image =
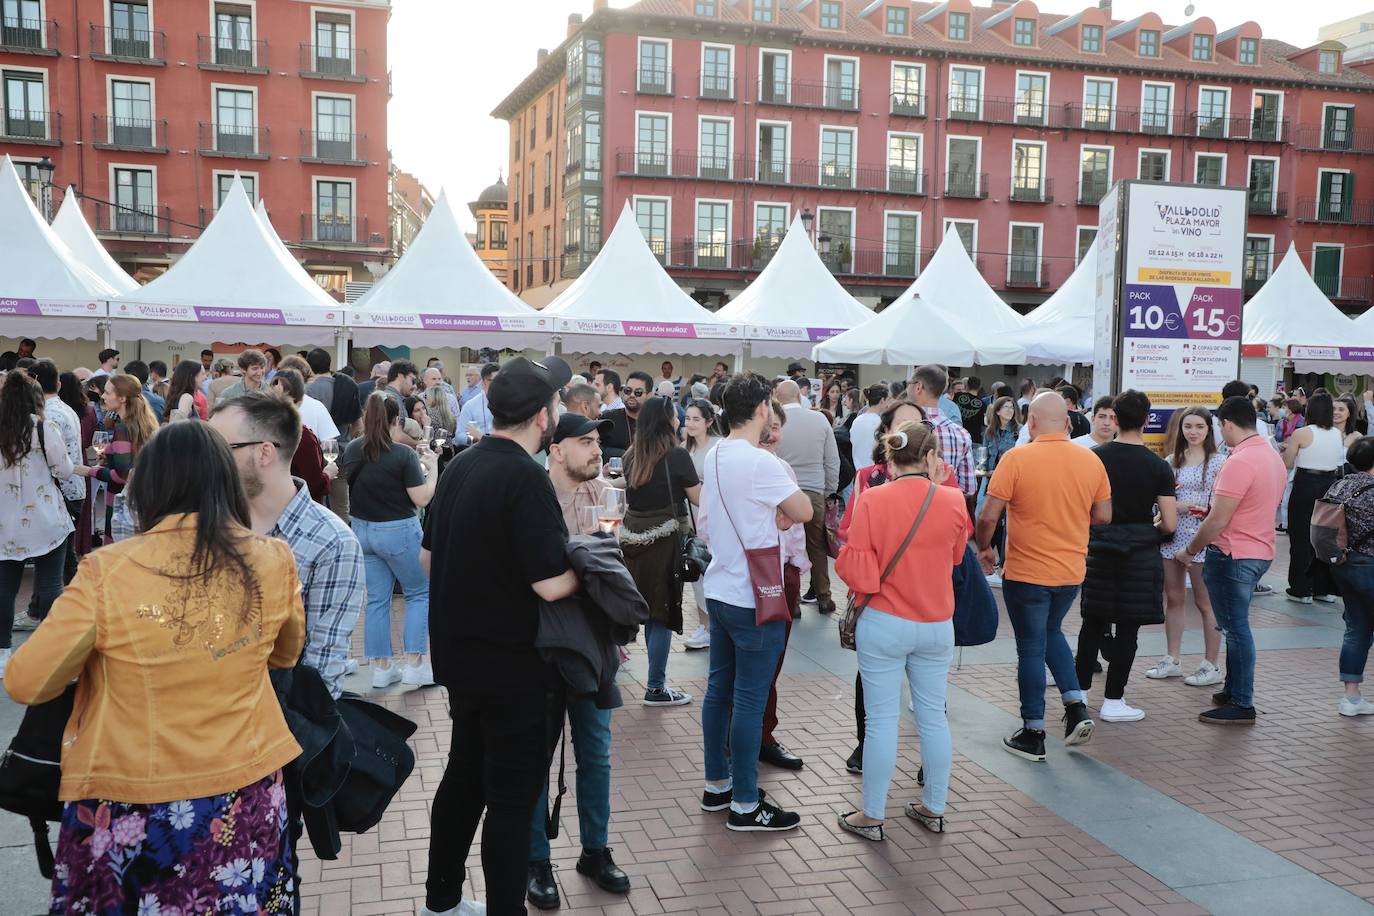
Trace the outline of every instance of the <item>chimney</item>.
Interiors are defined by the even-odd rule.
[[[1109,18],[1112,16],[1112,0],[1098,0],[1098,7],[1106,13]]]
[[[537,66],[543,64],[547,59],[549,55],[549,50],[545,48],[540,48],[537,52]]]
[[[568,16],[567,33],[567,37],[572,37],[581,26],[583,22],[583,16],[579,13],[573,13]]]

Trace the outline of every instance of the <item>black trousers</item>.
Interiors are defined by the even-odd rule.
[[[1338,472],[1322,472],[1299,468],[1295,472],[1288,508],[1287,522],[1290,558],[1288,574],[1289,589],[1299,596],[1325,595],[1337,593],[1328,565],[1315,561],[1310,539],[1311,519],[1316,500],[1324,496],[1327,490],[1338,478]]]
[[[855,704],[854,709],[856,725],[856,734],[858,746],[861,755],[865,739],[866,714],[863,687],[861,674],[856,673],[855,690]]]
[[[539,687],[451,691],[450,698],[453,727],[450,757],[433,802],[426,904],[433,911],[449,910],[461,903],[466,860],[485,809],[481,841],[481,858],[486,887],[488,912],[493,916],[525,914],[530,823],[542,783],[548,779],[545,688]]]
[[[67,536],[65,545],[63,580],[64,585],[70,584],[75,575],[79,559],[76,555],[75,548],[76,530]],[[65,504],[74,525],[79,525],[85,500],[65,500]],[[29,616],[36,620],[40,620],[46,617],[46,613],[39,610],[38,599],[36,589],[31,597],[27,612]]]
[[[1094,673],[1094,665],[1100,649],[1108,662],[1104,692],[1105,699],[1123,699],[1124,691],[1137,651],[1138,625],[1119,623],[1115,625],[1115,634],[1111,635],[1109,626],[1099,620],[1085,619],[1079,634],[1075,664],[1080,690],[1090,690]]]

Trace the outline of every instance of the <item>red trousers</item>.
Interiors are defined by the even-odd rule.
[[[785,634],[783,651],[780,655],[771,683],[763,720],[762,745],[766,746],[777,743],[773,733],[778,723],[777,714],[777,681],[782,669],[788,639],[790,638],[791,620],[785,622]],[[784,564],[784,592],[792,617],[799,617],[800,587],[800,569],[790,564]]]

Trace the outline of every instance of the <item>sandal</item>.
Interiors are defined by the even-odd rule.
[[[931,815],[924,813],[916,803],[912,802],[905,806],[906,815],[919,823],[929,831],[935,833],[944,833],[944,817],[940,815]]]
[[[867,826],[854,825],[847,821],[849,817],[859,812],[851,811],[838,816],[839,825],[842,829],[874,842],[880,842],[885,839],[882,824]]]

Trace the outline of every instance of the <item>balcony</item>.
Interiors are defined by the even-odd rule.
[[[312,131],[300,129],[300,160],[309,163],[324,163],[363,166],[368,165],[366,152],[367,134]]]
[[[1287,132],[1287,121],[1266,115],[1253,116],[1249,114],[1226,116],[1211,116],[1192,111],[1187,117],[1187,134],[1216,139],[1246,139],[1256,142],[1284,142]]]
[[[959,120],[974,121],[983,119],[980,112],[983,100],[976,96],[965,95],[955,96],[951,95],[947,100],[947,116],[949,120]],[[996,120],[995,123],[1009,123],[1009,120]],[[993,121],[992,116],[985,120]],[[1012,100],[1001,100],[1010,103]],[[1010,118],[1009,114],[1003,117]]]
[[[990,123],[1046,127],[1051,126],[1051,108],[1043,99],[984,97],[981,101],[981,119]],[[979,120],[979,99],[953,96],[949,99],[951,119]]]
[[[857,86],[845,83],[776,80],[764,78],[758,82],[758,98],[761,103],[795,107],[850,111],[859,111],[861,102],[860,91]]]
[[[642,95],[674,95],[674,75],[672,71],[661,69],[641,69],[636,72],[636,93]]]
[[[58,56],[58,23],[53,20],[13,18],[7,13],[0,20],[0,52],[32,54],[50,56]],[[10,4],[5,4],[7,10]]]
[[[1285,217],[1288,213],[1288,199],[1287,192],[1263,191],[1250,190],[1247,196],[1247,212],[1254,216]]]
[[[669,239],[650,239],[648,244],[657,259],[669,269],[724,271],[735,273],[759,272],[766,267],[777,250],[779,240],[760,238],[714,241],[691,238]],[[930,258],[932,251],[907,248],[886,251],[880,248],[850,249],[848,241],[832,242],[830,254],[818,254],[832,273],[844,276],[911,279],[917,276],[921,257]],[[585,269],[598,252],[593,249],[584,250],[572,245],[562,253],[560,276],[570,278]],[[981,271],[984,265],[981,257],[976,264]]]
[[[1297,215],[1298,221],[1343,225],[1374,225],[1374,200],[1352,200],[1348,198],[1333,199],[1329,198],[1304,198],[1299,200]]]
[[[1374,153],[1374,128],[1348,128],[1341,130],[1335,130],[1314,126],[1299,126],[1296,132],[1295,145],[1298,150],[1307,151],[1326,151],[1360,153]]]
[[[1105,176],[1089,175],[1081,176],[1077,200],[1078,206],[1097,206],[1110,190],[1111,184]]]
[[[162,66],[166,64],[166,33],[161,31],[132,30],[127,28],[98,26],[93,24],[89,26],[89,37],[90,57],[95,60]]]
[[[987,199],[988,195],[988,173],[974,174],[976,173],[951,172],[945,174],[944,193],[947,198]]]
[[[270,71],[267,41],[213,36],[197,34],[198,68],[205,70],[266,74]]]
[[[925,173],[917,170],[890,166],[806,160],[761,159],[745,156],[705,156],[684,152],[665,153],[620,149],[616,155],[617,175],[736,182],[814,188],[830,188],[922,196],[926,194]]]
[[[1048,285],[1048,263],[1033,256],[1013,255],[1008,257],[1008,270],[1005,283],[1006,288],[1037,289]]]
[[[222,125],[198,121],[198,151],[202,156],[270,160],[270,131],[266,128],[242,127],[235,125]]]
[[[1288,127],[1287,121],[1278,118],[1273,114],[1262,111],[1253,113],[1249,119],[1249,139],[1259,142],[1282,142],[1287,139]]]
[[[698,98],[706,100],[717,100],[732,101],[736,99],[736,76],[732,73],[712,73],[704,72],[699,74],[698,89]]]
[[[887,191],[894,193],[921,196],[925,196],[925,173],[919,170],[910,168],[889,166],[887,170]]]
[[[1024,202],[1045,204],[1054,202],[1052,178],[1042,178],[1039,182],[1024,176],[1016,176],[1010,179],[1009,192],[1009,200],[1016,202]]]
[[[92,115],[91,141],[95,149],[157,153],[164,154],[170,149],[167,138],[167,120],[150,120],[110,116]]]
[[[171,235],[170,207],[128,207],[98,202],[94,202],[94,228],[96,232],[129,236],[167,237]]]
[[[299,47],[300,60],[298,74],[303,78],[357,82],[367,82],[366,50],[342,48],[301,43]]]
[[[890,114],[897,116],[916,118],[926,118],[926,98],[924,94],[903,92],[893,92],[890,97]]]
[[[61,113],[14,110],[0,110],[0,139],[7,143],[44,146],[60,146],[62,142],[61,137]]]
[[[384,244],[382,235],[370,233],[368,218],[340,212],[317,212],[300,214],[300,241],[304,244],[328,247],[377,246]]]
[[[1332,301],[1368,305],[1371,301],[1371,288],[1374,284],[1374,279],[1367,277],[1341,277],[1325,275],[1312,278],[1318,286]]]
[[[1248,275],[1243,277],[1243,295],[1248,298],[1256,294],[1269,279],[1268,275],[1262,276],[1252,276]]]

